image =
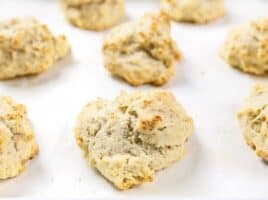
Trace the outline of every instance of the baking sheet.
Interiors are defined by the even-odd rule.
[[[157,174],[153,183],[149,183],[124,192],[117,191],[103,178],[88,166],[75,142],[73,135],[73,129],[76,117],[82,106],[88,101],[100,96],[112,99],[122,90],[149,89],[153,86],[144,86],[137,88],[131,87],[119,80],[112,78],[103,67],[101,53],[101,40],[105,32],[101,33],[80,30],[71,26],[65,20],[56,0],[0,0],[0,19],[7,19],[14,16],[34,16],[48,25],[53,32],[58,34],[63,33],[68,37],[72,47],[72,53],[49,71],[38,76],[0,82],[0,94],[8,95],[27,106],[30,118],[33,124],[40,150],[39,156],[29,163],[26,171],[20,177],[0,182],[0,197],[49,198],[102,198],[109,197],[110,199],[167,197],[171,198],[198,199],[268,198],[268,168],[246,145],[242,137],[235,115],[243,98],[249,94],[249,89],[254,82],[267,82],[266,78],[257,78],[239,72],[229,67],[218,55],[228,29],[233,26],[261,16],[268,15],[268,1],[262,0],[226,0],[228,11],[228,16],[208,25],[192,25],[172,23],[172,34],[183,53],[183,60],[177,65],[176,74],[164,88],[172,91],[194,119],[196,129],[195,133],[188,143],[188,153],[180,162]],[[127,0],[127,14],[124,21],[136,19],[145,12],[159,9],[158,0]]]

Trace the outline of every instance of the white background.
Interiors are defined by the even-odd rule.
[[[148,89],[154,86],[146,86],[134,88],[121,81],[111,77],[105,70],[102,63],[101,48],[103,33],[95,33],[74,28],[65,21],[57,1],[53,0],[0,0],[0,20],[16,16],[34,16],[48,25],[53,32],[57,34],[64,33],[68,38],[72,47],[72,53],[65,59],[57,64],[50,70],[38,76],[0,82],[0,94],[11,96],[17,101],[25,104],[28,108],[29,116],[32,122],[40,149],[40,153],[33,161],[29,162],[27,169],[20,177],[0,182],[0,197],[67,197],[71,198],[102,197],[143,198],[148,197],[176,197],[202,199],[213,198],[268,198],[268,167],[245,145],[235,114],[244,98],[248,96],[251,85],[255,82],[264,82],[266,78],[258,78],[244,74],[229,67],[218,55],[227,31],[233,26],[261,16],[268,16],[268,1],[262,0],[227,0],[227,16],[208,25],[192,25],[172,23],[172,34],[183,54],[183,60],[177,65],[176,74],[164,88],[172,91],[194,119],[196,129],[195,133],[188,143],[188,153],[180,162],[163,171],[156,174],[155,181],[124,192],[117,191],[103,178],[87,166],[80,150],[75,143],[73,132],[76,117],[83,105],[88,101],[100,96],[112,99],[122,90]],[[159,9],[158,0],[127,0],[127,6],[126,16],[123,21],[136,19],[145,12]]]

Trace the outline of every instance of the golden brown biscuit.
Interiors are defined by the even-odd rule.
[[[69,45],[64,36],[60,36],[56,37],[51,34],[46,25],[39,23],[36,19],[32,18],[16,18],[4,22],[0,22],[0,79],[8,79],[20,76],[36,74],[40,73],[46,70],[51,67],[54,63],[65,56],[69,50]]]
[[[110,101],[101,99],[88,103],[82,110],[78,118],[76,129],[76,138],[77,142],[85,154],[85,156],[89,163],[118,188],[123,190],[152,180],[156,171],[163,169],[182,158],[185,152],[185,144],[187,140],[193,132],[193,121],[186,113],[182,106],[178,103],[173,95],[169,92],[158,90],[154,91],[138,91],[131,93],[122,92],[114,101]]]
[[[24,170],[26,162],[34,157],[38,152],[38,147],[35,141],[33,130],[28,118],[26,109],[23,105],[15,103],[11,98],[0,96],[0,179],[5,179],[17,176]]]
[[[261,19],[253,21],[248,24],[232,29],[229,33],[221,53],[223,58],[233,67],[241,70],[248,73],[256,75],[266,75],[268,72],[268,18],[266,19]]]
[[[237,115],[243,132],[244,137],[248,145],[255,151],[257,155],[267,161],[268,161],[268,84],[256,84],[253,88],[250,97],[246,99],[242,107]]]
[[[63,10],[68,21],[74,25],[80,28],[99,31],[100,30],[106,29],[118,23],[125,13],[125,0],[60,0]]]
[[[216,19],[224,15],[225,11],[224,0],[161,0],[161,4],[162,10],[168,14],[171,18],[177,21],[196,23],[200,24],[201,23],[206,23]]]
[[[115,28],[104,38],[103,45],[103,54],[105,67],[108,71],[117,76],[122,78],[132,85],[136,86],[148,83],[156,85],[164,85],[174,73],[175,67],[181,55],[170,35],[170,22],[168,16],[163,13],[158,13],[156,14],[146,14],[137,21],[132,22],[121,25]]]

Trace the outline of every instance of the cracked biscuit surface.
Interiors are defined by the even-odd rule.
[[[173,20],[178,21],[194,23],[206,23],[216,19],[224,15],[225,11],[224,0],[161,0],[161,4],[162,10],[168,14]]]
[[[255,20],[245,25],[240,26],[235,28],[230,31],[228,35],[221,53],[223,58],[233,67],[241,70],[248,73],[256,75],[267,75],[268,73],[268,18],[263,19]]]
[[[0,23],[0,79],[8,79],[20,76],[27,75],[37,74],[42,72],[46,70],[52,66],[56,61],[62,58],[66,55],[69,50],[69,45],[66,40],[67,39],[63,36],[54,37],[50,31],[49,31],[46,25],[39,23],[36,19],[32,18],[16,18],[6,21]]]
[[[82,110],[78,118],[76,129],[76,139],[78,144],[84,152],[85,156],[89,163],[118,188],[124,190],[143,183],[152,181],[156,171],[163,169],[182,158],[185,152],[185,144],[187,140],[193,132],[193,121],[186,113],[182,106],[178,103],[173,95],[169,92],[160,90],[154,91],[138,91],[130,93],[122,92],[114,101],[105,100],[100,98],[95,101],[89,102]]]
[[[0,96],[0,179],[5,179],[17,176],[24,170],[26,162],[34,157],[38,152],[38,147],[35,141],[34,134],[30,123],[28,118],[26,109],[23,105],[15,103],[10,97]]]
[[[93,30],[97,30],[95,31],[106,29],[118,23],[125,13],[125,0],[60,0],[63,10],[68,21],[72,24],[80,28]]]
[[[246,99],[242,107],[237,115],[241,126],[244,137],[247,143],[256,153],[260,157],[267,161],[268,161],[268,84],[256,84],[253,88],[250,97]]]
[[[105,68],[112,74],[122,78],[132,85],[136,86],[149,83],[155,85],[164,85],[174,73],[175,67],[181,55],[170,35],[170,21],[167,15],[163,13],[155,13],[153,14],[146,14],[137,21],[126,23],[118,26],[105,36],[103,43],[103,55]]]

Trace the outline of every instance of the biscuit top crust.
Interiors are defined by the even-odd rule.
[[[40,41],[52,39],[52,37],[48,29],[45,25],[40,25],[38,21],[34,18],[24,18],[22,19],[18,18],[14,18],[11,20],[0,22],[0,47],[3,48],[22,49],[36,40],[40,40]],[[34,37],[37,34],[38,38]]]
[[[262,75],[267,74],[268,70],[268,53],[267,55],[268,49],[268,18],[261,19],[255,20],[245,25],[233,28],[229,33],[223,48],[222,53],[221,51],[223,57],[228,63],[234,67],[241,69],[243,71],[257,75]]]
[[[69,51],[70,47],[66,39],[63,35],[55,37],[49,30],[47,26],[38,22],[35,18],[29,18],[16,18],[6,21],[0,22],[0,79],[6,79],[13,78],[19,76],[35,74],[41,73],[49,68],[57,61],[65,56]]]
[[[119,50],[123,53],[132,53],[138,49],[146,51],[150,55],[154,58],[162,61],[168,69],[173,61],[170,60],[180,60],[181,55],[174,42],[170,35],[170,22],[169,18],[165,13],[161,12],[162,13],[152,13],[146,14],[141,18],[135,22],[126,23],[111,30],[109,34],[104,37],[104,44],[103,49],[105,50],[106,48],[112,51],[117,51]],[[119,49],[125,46],[127,48]],[[136,45],[130,45],[134,43]]]
[[[121,94],[113,101],[108,101],[100,98],[96,101],[88,103],[80,114],[79,119],[81,121],[88,121],[89,119],[101,123],[96,130],[88,131],[89,135],[93,136],[97,134],[99,130],[105,131],[106,123],[111,123],[119,129],[120,129],[120,120],[130,123],[128,127],[129,129],[127,134],[137,135],[143,143],[155,145],[158,147],[164,147],[170,145],[183,145],[188,137],[192,134],[193,130],[192,124],[192,120],[186,113],[182,106],[177,102],[175,98],[170,92],[159,90],[153,90],[144,92],[140,91],[136,91],[132,93],[121,92]],[[93,124],[86,123],[82,126],[89,126],[94,127],[94,123]],[[83,143],[87,143],[88,139],[84,139]],[[84,136],[88,138],[88,134]],[[107,117],[107,120],[102,119]],[[77,131],[82,132],[82,129]]]
[[[170,35],[170,21],[169,16],[162,12],[159,14],[145,14],[139,21],[140,28],[138,31],[138,36],[140,37],[141,43],[143,43],[148,49],[153,48],[154,48],[154,45],[160,49],[153,49],[152,54],[156,56],[158,59],[163,60],[164,64],[168,67],[172,64],[167,60],[168,56],[168,53],[172,55],[175,60],[179,60],[181,57],[181,55],[176,46],[174,41],[173,40]],[[169,50],[167,54],[166,55],[164,51],[163,53],[163,49]],[[170,48],[165,48],[165,46],[167,46]],[[159,48],[162,46],[162,49]],[[159,37],[158,39],[156,38]]]
[[[120,96],[115,99],[120,109],[126,109],[125,113],[130,116],[134,116],[135,120],[135,126],[133,126],[134,130],[138,133],[143,142],[161,147],[169,145],[183,145],[192,132],[192,129],[188,130],[189,126],[181,126],[184,122],[189,125],[192,121],[192,119],[186,115],[186,113],[182,106],[178,103],[172,93],[165,91],[160,90],[156,91],[152,91],[146,92],[137,91],[131,94],[125,92],[121,92]]]
[[[55,61],[61,58],[66,55],[70,47],[66,40],[65,36],[54,37],[48,28],[45,24],[41,24],[38,20],[32,17],[28,17],[26,18],[14,18],[10,20],[6,21],[0,22],[0,48],[11,48],[15,50],[25,50],[31,47],[37,52],[45,49],[50,50],[46,53],[51,53],[50,51],[55,50],[53,53]],[[55,48],[48,48],[51,43],[52,40]],[[42,43],[44,43],[47,42],[47,44],[42,46]]]
[[[138,20],[136,21],[123,24],[113,29],[104,37],[103,46],[104,64],[106,69],[108,69],[111,73],[123,78],[129,83],[135,86],[145,84],[164,85],[174,73],[175,67],[178,61],[182,56],[170,34],[170,21],[168,16],[162,12],[160,13],[154,13],[146,14]]]
[[[3,123],[12,130],[13,130],[18,134],[22,133],[21,134],[27,138],[28,137],[32,137],[33,135],[33,131],[27,117],[27,113],[26,109],[22,104],[18,104],[14,102],[11,98],[3,96],[0,96],[0,123]],[[16,118],[20,119],[22,121],[17,121],[19,122],[14,124],[19,126],[12,126],[14,122],[13,120],[18,120]]]

